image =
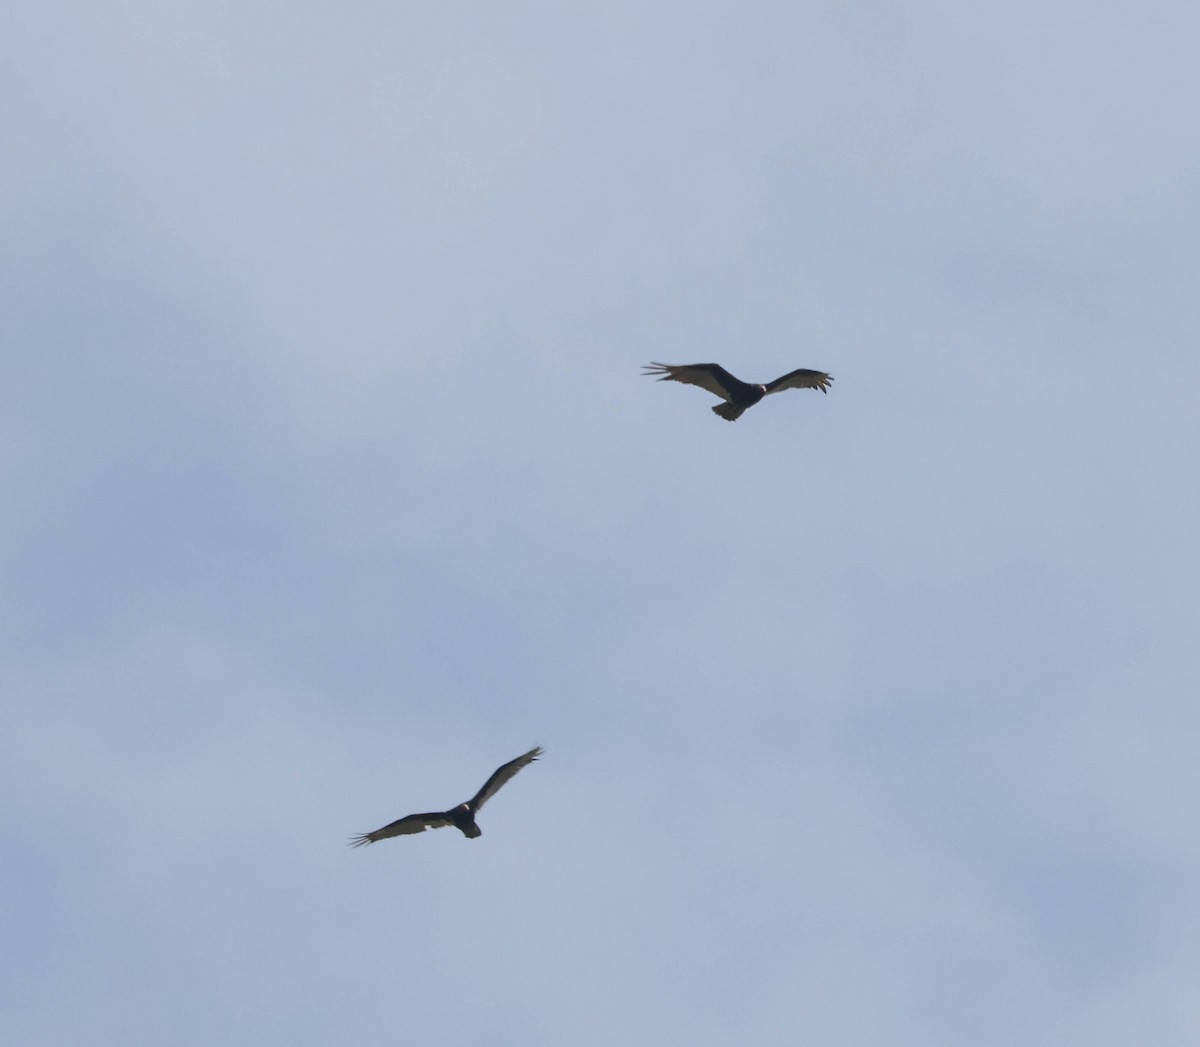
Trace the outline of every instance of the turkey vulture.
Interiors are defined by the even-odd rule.
[[[746,409],[756,404],[768,394],[791,388],[812,388],[827,392],[828,384],[834,380],[830,375],[814,370],[802,368],[789,373],[765,385],[743,383],[718,364],[671,365],[653,363],[644,367],[644,373],[649,376],[658,376],[660,381],[670,380],[696,385],[720,397],[727,402],[711,407],[715,413],[730,421],[736,420]]]
[[[394,836],[419,833],[429,828],[439,828],[455,825],[467,838],[476,838],[482,834],[474,819],[476,813],[496,792],[522,769],[537,759],[544,751],[538,746],[497,769],[472,799],[444,812],[412,814],[391,823],[373,832],[351,837],[351,846],[357,847]]]

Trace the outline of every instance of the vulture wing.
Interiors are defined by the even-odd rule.
[[[829,375],[819,371],[801,368],[781,377],[766,385],[766,395],[789,388],[807,388],[820,389],[823,393],[827,392],[829,384],[834,379]]]
[[[373,832],[352,837],[350,845],[356,847],[376,842],[391,837],[423,832],[428,828],[442,828],[453,824],[444,812],[435,812],[431,813],[412,814],[391,823]]]
[[[643,373],[648,376],[657,376],[659,381],[670,380],[698,386],[728,401],[732,399],[741,388],[750,388],[718,364],[711,363],[687,365],[668,365],[659,363],[643,366]]]
[[[525,754],[503,765],[492,774],[484,785],[467,805],[474,811],[478,811],[494,794],[523,768],[537,759],[543,752],[541,746],[537,746]]]

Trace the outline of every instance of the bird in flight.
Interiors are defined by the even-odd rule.
[[[528,752],[503,765],[496,770],[472,799],[449,810],[441,812],[411,814],[370,833],[362,834],[351,838],[351,846],[357,847],[395,836],[419,833],[429,828],[456,827],[468,838],[478,838],[482,832],[475,822],[475,815],[494,794],[523,768],[537,759],[544,751],[538,746]]]
[[[725,402],[712,407],[713,411],[724,419],[734,421],[748,408],[756,404],[768,394],[791,388],[807,388],[820,389],[824,394],[833,380],[829,374],[809,369],[798,369],[766,384],[749,384],[739,380],[718,364],[710,363],[686,365],[653,364],[644,366],[644,374],[657,377],[661,381],[670,380],[696,385],[722,398]]]

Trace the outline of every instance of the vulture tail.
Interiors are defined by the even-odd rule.
[[[746,407],[729,402],[725,402],[711,407],[712,411],[726,420],[733,421],[740,417]]]

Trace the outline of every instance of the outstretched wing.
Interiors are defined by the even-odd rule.
[[[350,845],[356,847],[372,843],[395,836],[419,833],[429,828],[442,828],[453,824],[444,812],[435,812],[431,813],[412,814],[391,823],[373,832],[352,837]]]
[[[766,385],[766,395],[786,389],[795,388],[807,388],[820,389],[823,393],[827,392],[829,384],[834,379],[829,375],[819,371],[801,368],[781,377]]]
[[[658,363],[643,366],[644,375],[658,377],[659,381],[671,380],[698,386],[728,401],[738,394],[739,390],[747,386],[721,366],[713,363],[686,365],[669,365]]]
[[[478,811],[496,792],[522,769],[537,759],[543,752],[542,747],[538,746],[525,754],[503,765],[495,771],[469,803],[470,808],[474,811]]]

